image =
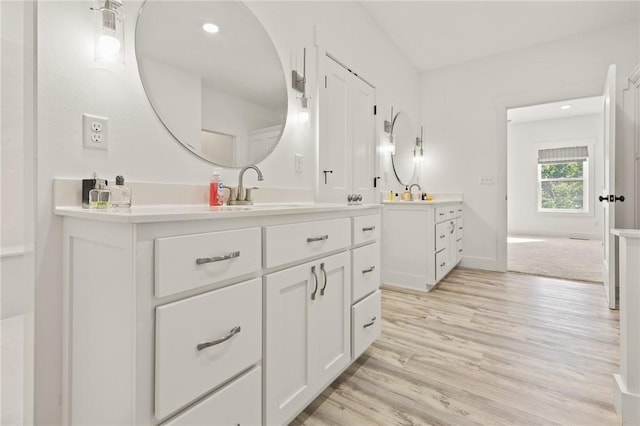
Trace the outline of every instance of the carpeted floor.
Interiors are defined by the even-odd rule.
[[[602,267],[603,247],[601,240],[586,240],[552,237],[509,235],[508,240],[508,271],[589,282],[602,282],[603,265]]]

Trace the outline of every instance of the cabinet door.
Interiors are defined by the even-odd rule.
[[[264,292],[266,296],[265,315],[265,351],[263,355],[265,368],[265,416],[266,424],[271,425],[283,424],[290,420],[308,401],[312,394],[311,381],[311,370],[309,361],[310,339],[308,326],[311,304],[318,301],[317,290],[315,300],[310,299],[313,291],[320,285],[320,275],[315,263],[309,263],[264,276]],[[312,267],[317,279],[312,274]]]
[[[350,260],[349,253],[345,252],[316,261],[319,281],[319,289],[315,300],[311,301],[310,312],[310,336],[311,340],[310,363],[313,373],[313,388],[317,390],[328,384],[351,360],[350,335],[350,306],[351,302],[350,269]]]
[[[455,219],[449,221],[448,236],[448,241],[449,257],[447,269],[448,271],[452,269],[457,263],[457,228]]]

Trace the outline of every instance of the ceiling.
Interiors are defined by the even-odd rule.
[[[509,109],[507,113],[508,120],[510,124],[542,120],[601,113],[604,111],[604,104],[602,95],[601,96],[590,97],[543,104],[519,108]],[[569,104],[570,108],[560,108]]]
[[[507,52],[635,20],[639,17],[639,1],[436,1],[423,0],[419,1],[360,1],[362,6],[379,26],[420,72]]]

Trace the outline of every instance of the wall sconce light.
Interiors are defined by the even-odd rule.
[[[298,97],[301,102],[301,108],[299,112],[299,121],[302,123],[308,123],[310,119],[310,114],[308,106],[308,102],[311,98],[306,95],[306,47],[303,50],[303,70],[302,74],[295,70],[292,71],[292,88],[302,93],[302,96]]]
[[[95,60],[100,61],[117,62],[124,63],[124,22],[123,5],[121,0],[100,0],[98,7],[90,9],[99,12],[96,26],[95,45]]]
[[[416,142],[413,153],[414,159],[414,161],[418,163],[423,161],[424,157],[423,144],[423,126],[421,126],[421,132],[420,137],[416,137]]]
[[[395,155],[395,135],[392,133],[393,127],[392,123],[394,115],[393,114],[393,107],[391,107],[391,121],[387,120],[384,121],[384,132],[389,133],[388,138],[385,138],[389,143],[382,149],[392,155]]]

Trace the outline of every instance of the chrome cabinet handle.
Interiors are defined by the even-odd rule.
[[[323,273],[324,279],[323,286],[320,291],[320,294],[324,296],[327,285],[327,274],[324,268],[324,263],[321,263],[320,268],[321,272]]]
[[[445,238],[445,237],[444,233],[442,236],[441,234],[439,238],[441,239]]]
[[[446,262],[442,262],[444,263],[440,264],[440,267],[444,267],[446,264]]]
[[[375,226],[368,226],[370,227],[366,227],[362,228],[363,233],[364,232],[368,231],[372,231],[375,230]]]
[[[458,251],[460,254],[463,250],[464,249],[459,249]]]
[[[200,258],[196,259],[196,264],[199,265],[209,263],[217,262],[239,257],[240,255],[240,251],[236,251],[226,255],[210,257],[206,258]]]
[[[363,275],[364,274],[372,272],[375,270],[375,265],[369,268],[362,270]]]
[[[371,321],[363,325],[363,328],[367,328],[373,325],[374,325],[375,322],[377,318],[375,317],[374,317],[370,320]]]
[[[220,344],[227,341],[237,334],[241,331],[241,326],[237,326],[230,330],[230,331],[227,335],[221,338],[217,339],[207,342],[201,343],[197,345],[197,350],[200,351],[207,348]]]
[[[315,285],[314,290],[311,295],[311,300],[315,300],[317,291],[318,289],[318,278],[316,273],[315,266],[312,266],[311,271],[312,274],[314,278]]]
[[[311,237],[307,238],[307,242],[310,243],[310,242],[323,241],[328,239],[329,237],[328,235],[324,235],[320,237]]]

